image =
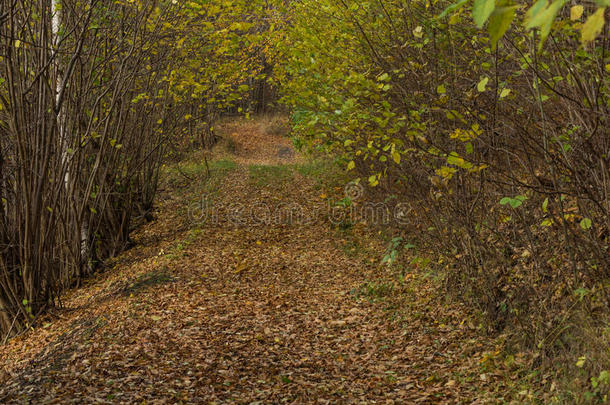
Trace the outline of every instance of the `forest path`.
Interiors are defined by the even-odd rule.
[[[180,171],[168,167],[154,220],[133,232],[137,246],[118,257],[103,271],[63,297],[64,309],[57,309],[30,332],[0,347],[0,403],[213,403],[266,404],[317,403],[451,403],[495,400],[495,392],[504,390],[502,377],[484,370],[495,349],[491,342],[481,339],[468,315],[459,307],[441,303],[436,283],[413,268],[401,283],[380,261],[386,246],[379,235],[362,224],[332,225],[327,218],[329,195],[340,197],[344,189],[327,182],[327,166],[298,157],[287,139],[265,132],[246,123],[227,130],[223,146],[209,163],[210,177],[206,178],[207,167],[199,157],[180,163]],[[298,208],[310,221],[279,214],[287,204]],[[207,210],[202,208],[202,195],[210,203]]]

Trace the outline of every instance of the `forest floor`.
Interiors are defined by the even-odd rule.
[[[528,393],[515,371],[506,371],[499,343],[482,335],[471,310],[446,299],[436,277],[411,266],[398,277],[398,270],[381,263],[389,239],[364,223],[333,224],[327,214],[330,200],[342,198],[344,183],[328,162],[311,161],[293,151],[290,140],[254,122],[237,122],[224,126],[224,139],[205,165],[201,154],[195,154],[179,163],[165,168],[154,220],[133,231],[134,247],[106,264],[105,269],[62,297],[62,303],[25,334],[0,347],[0,403],[204,403],[275,404],[308,403],[492,403],[527,399]],[[269,220],[289,204],[309,216],[309,221]],[[202,196],[208,203],[207,210],[202,207]]]

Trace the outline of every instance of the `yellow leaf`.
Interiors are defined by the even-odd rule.
[[[348,171],[354,169],[355,167],[355,163],[354,161],[350,161],[347,166],[347,169]]]
[[[246,262],[242,262],[235,268],[234,273],[236,274],[240,273],[245,270],[248,266]]]
[[[437,175],[443,178],[447,179],[451,179],[457,170],[454,168],[446,166],[443,166],[435,171]]]
[[[413,31],[413,35],[417,38],[422,38],[423,36],[423,27],[421,26],[417,26]]]
[[[588,17],[582,28],[581,33],[581,40],[583,44],[589,42],[593,41],[601,32],[603,28],[605,22],[604,15],[605,11],[605,7],[600,7],[595,13]]]
[[[489,78],[487,77],[483,77],[477,85],[477,88],[478,92],[484,92],[486,88],[487,83],[489,82]]]
[[[582,15],[584,11],[584,7],[581,5],[576,5],[570,8],[570,19],[573,21],[578,20]]]
[[[396,164],[400,164],[401,160],[401,156],[399,152],[396,151],[392,151],[392,157],[393,159]]]

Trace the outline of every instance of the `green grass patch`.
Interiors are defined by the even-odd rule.
[[[210,177],[217,176],[223,176],[237,168],[237,164],[233,160],[227,159],[208,161],[207,167],[205,161],[189,162],[181,164],[175,171],[178,172],[180,171],[184,174],[190,177],[203,177],[207,176],[209,170]]]
[[[250,181],[258,186],[264,186],[274,184],[279,185],[287,182],[293,180],[293,168],[288,165],[250,165],[248,168]]]
[[[184,217],[189,215],[188,207],[201,202],[203,196],[205,195],[207,199],[211,199],[215,198],[225,182],[225,177],[238,168],[236,162],[230,159],[210,160],[206,166],[205,161],[198,159],[194,159],[175,165],[166,168],[162,174],[162,184],[169,189],[172,189],[175,195],[180,195],[184,198],[190,201],[190,203],[182,205],[178,208],[179,214]]]
[[[205,178],[208,174],[208,170],[211,177],[217,175],[224,175],[237,168],[237,164],[232,159],[209,160],[206,165],[205,160],[196,159],[196,160],[185,161],[165,168],[162,173],[170,182],[193,179],[198,179]]]
[[[237,168],[237,164],[233,160],[229,159],[222,159],[209,162],[210,171],[220,173],[227,173]]]
[[[337,160],[325,159],[314,159],[302,164],[295,165],[295,170],[303,176],[314,179],[316,183],[316,189],[329,188],[340,186],[343,186],[349,182],[349,177],[343,166]]]

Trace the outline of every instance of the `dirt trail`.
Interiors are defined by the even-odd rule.
[[[242,128],[232,133],[234,168],[228,151],[211,166],[216,185],[202,179],[206,171],[190,171],[190,181],[174,173],[158,203],[157,219],[134,232],[136,247],[124,253],[98,275],[63,298],[64,309],[58,309],[32,331],[0,348],[0,403],[94,403],[228,403],[251,404],[316,403],[450,403],[494,400],[503,383],[499,376],[481,370],[482,359],[495,349],[480,339],[462,309],[439,303],[433,282],[414,272],[401,284],[379,262],[386,243],[359,223],[344,229],[332,225],[324,216],[327,192],[305,169],[297,170],[300,161],[285,139]],[[297,203],[306,213],[315,213],[315,221],[264,221],[286,203]],[[203,192],[213,204],[206,218],[198,202]],[[255,222],[247,213],[257,212]]]

